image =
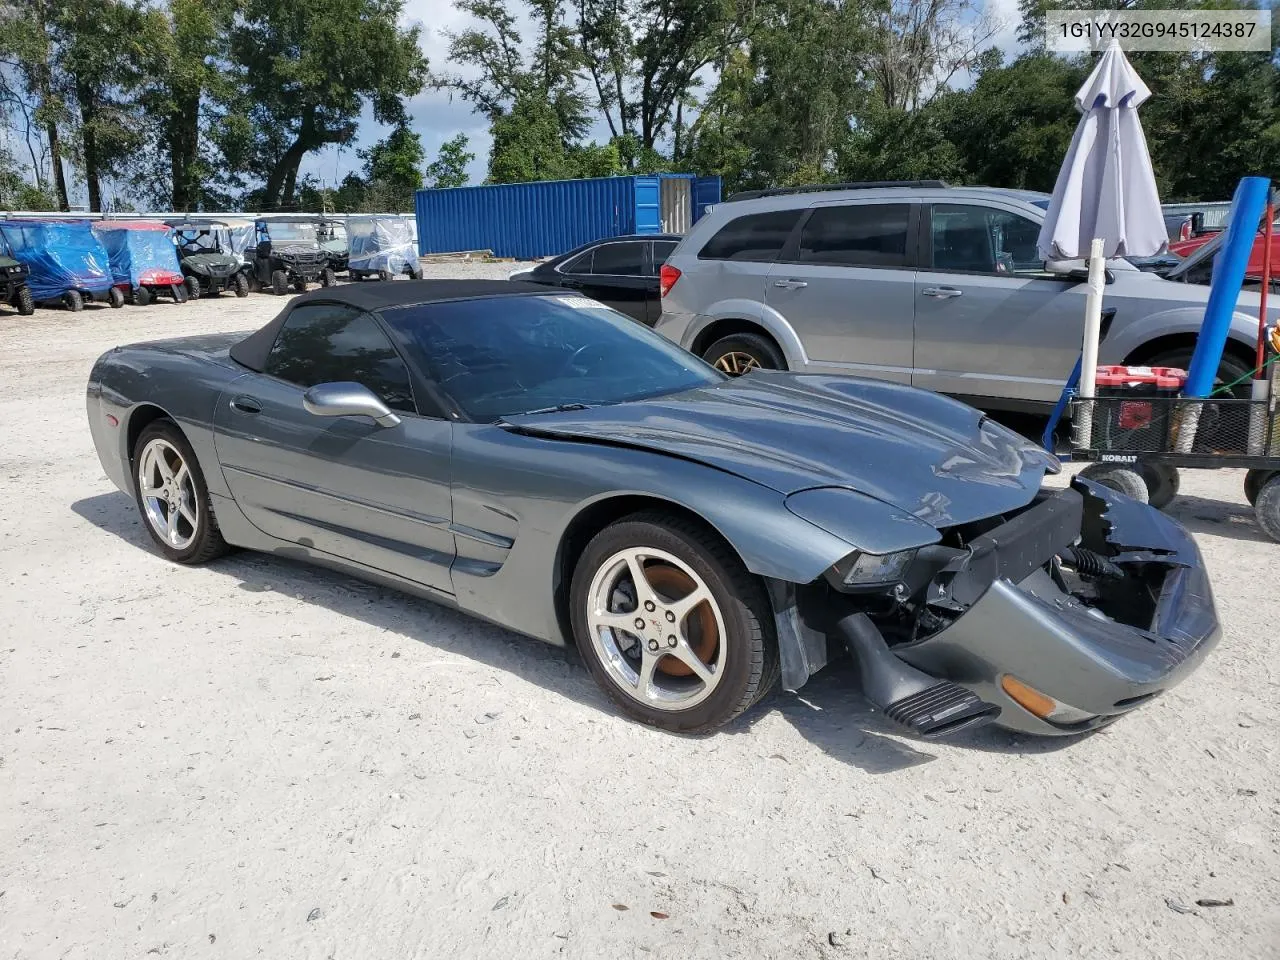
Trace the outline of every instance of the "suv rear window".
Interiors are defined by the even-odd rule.
[[[776,259],[803,211],[793,209],[746,215],[729,221],[704,245],[698,255],[698,259],[770,262]]]
[[[797,260],[806,263],[846,266],[890,267],[907,265],[906,257],[909,204],[859,204],[844,206],[816,207],[802,229]]]

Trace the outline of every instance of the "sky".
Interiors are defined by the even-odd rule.
[[[476,156],[467,169],[472,183],[481,183],[486,175],[490,142],[487,120],[472,111],[470,105],[446,91],[427,89],[407,103],[412,128],[420,134],[429,161],[434,159],[441,144],[461,132],[469,138],[469,151]],[[402,19],[408,25],[420,27],[420,43],[432,69],[439,72],[456,72],[456,67],[448,62],[448,40],[444,33],[463,30],[472,22],[470,17],[456,10],[450,0],[407,0]],[[349,172],[363,167],[358,153],[386,135],[389,130],[375,121],[367,108],[361,118],[356,142],[343,148],[332,147],[306,156],[300,173],[313,175],[327,185],[335,185]],[[990,42],[1010,56],[1018,51],[1016,35],[1019,19],[1018,0],[987,0],[984,11],[998,29]],[[601,118],[590,135],[601,141],[607,138],[607,128]],[[963,87],[972,81],[968,76],[957,76],[952,85]],[[511,9],[518,14],[522,4],[515,0]]]

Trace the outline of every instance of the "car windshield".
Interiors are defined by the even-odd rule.
[[[579,296],[531,296],[472,299],[385,309],[382,317],[406,339],[417,362],[475,422],[491,422],[503,417],[566,406],[595,406],[676,393],[721,381],[725,377],[699,359],[644,326],[596,302]]]
[[[317,226],[313,223],[279,222],[272,222],[267,225],[268,234],[273,241],[306,241],[315,242],[317,238]]]

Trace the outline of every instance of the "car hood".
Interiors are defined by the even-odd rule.
[[[1044,473],[1058,470],[1057,460],[1041,448],[957,401],[903,385],[845,377],[760,371],[749,376],[669,396],[573,411],[511,417],[504,422],[508,429],[555,438],[640,448],[705,464],[761,484],[786,495],[817,487],[843,487],[873,497],[936,527],[968,522],[1024,506],[1039,490]]]

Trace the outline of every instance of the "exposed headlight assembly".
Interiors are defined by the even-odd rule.
[[[855,552],[837,563],[833,569],[837,581],[847,587],[856,588],[881,586],[898,582],[902,579],[916,554],[915,548],[886,554],[874,554],[862,552]]]

